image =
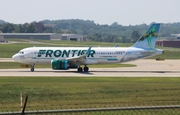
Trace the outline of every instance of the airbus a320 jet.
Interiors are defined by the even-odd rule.
[[[157,40],[158,32],[160,27],[160,23],[154,23],[150,25],[150,26],[147,30],[139,39],[133,46],[129,47],[33,47],[25,48],[21,50],[16,54],[12,56],[12,59],[17,62],[25,64],[30,64],[31,66],[31,70],[33,73],[35,65],[40,64],[51,64],[52,69],[57,70],[67,70],[73,68],[77,68],[78,73],[79,72],[88,72],[89,70],[88,65],[93,64],[102,64],[117,63],[121,63],[149,57],[156,55],[162,54],[164,50],[157,49],[155,48],[156,38]]]

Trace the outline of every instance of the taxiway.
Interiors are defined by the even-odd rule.
[[[0,76],[19,76],[23,77],[30,76],[54,77],[61,77],[65,76],[74,77],[89,77],[93,76],[102,77],[180,77],[180,60],[173,60],[157,61],[153,59],[142,59],[137,61],[127,62],[130,64],[134,64],[138,66],[136,67],[126,67],[108,68],[90,68],[89,72],[87,74],[86,72],[80,73],[77,72],[76,69],[66,70],[68,71],[60,70],[56,71],[51,69],[52,68],[45,69],[41,69],[37,68],[36,67],[34,72],[30,72],[30,70],[29,68],[25,69],[0,69]],[[5,59],[2,61],[6,61]]]

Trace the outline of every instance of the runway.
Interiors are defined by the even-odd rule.
[[[68,71],[60,70],[56,71],[51,69],[52,68],[45,69],[41,69],[37,68],[36,67],[34,72],[30,72],[30,70],[29,68],[25,69],[0,69],[0,76],[4,77],[9,76],[20,76],[22,77],[31,76],[54,77],[64,77],[62,76],[71,77],[96,77],[94,76],[101,77],[180,77],[180,60],[173,60],[157,61],[153,59],[142,59],[137,61],[127,62],[130,64],[135,64],[138,66],[136,67],[127,67],[109,68],[90,68],[89,72],[88,73],[82,72],[84,73],[79,73],[75,70],[77,69],[66,70]]]

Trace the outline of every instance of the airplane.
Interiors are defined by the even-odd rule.
[[[158,34],[159,29],[160,27],[160,23],[154,23],[150,25],[150,26],[147,30],[139,39],[133,46],[129,47],[33,47],[25,48],[21,50],[16,54],[12,56],[12,59],[16,62],[32,65],[30,70],[33,72],[34,70],[34,66],[37,64],[51,64],[52,69],[55,70],[60,70],[77,69],[78,72],[88,72],[89,70],[88,65],[93,64],[102,64],[117,63],[121,63],[149,57],[162,54],[164,53],[164,51],[160,49],[156,49],[155,46],[156,41]],[[80,67],[84,64],[84,68]]]

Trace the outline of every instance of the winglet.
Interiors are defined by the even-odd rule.
[[[86,56],[89,55],[92,47],[90,46],[86,52]]]
[[[118,44],[117,44],[113,47],[118,47]]]

